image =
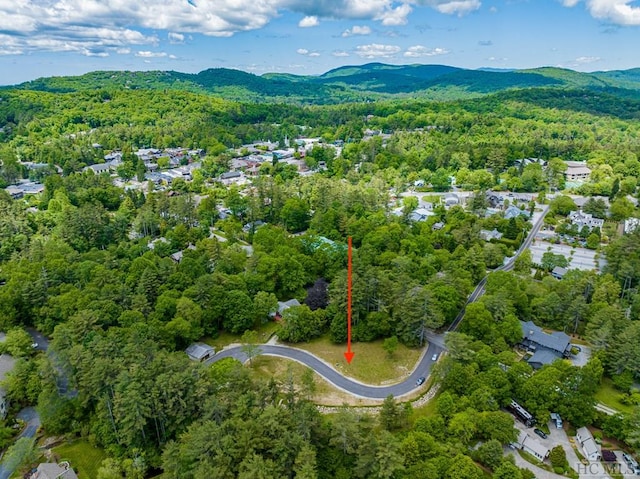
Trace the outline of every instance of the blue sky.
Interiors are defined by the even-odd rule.
[[[395,64],[434,63],[470,68],[528,68],[542,66],[558,66],[583,71],[640,68],[640,1],[631,0],[237,0],[0,0],[0,84],[11,84],[45,76],[79,74],[95,70],[171,70],[195,72],[214,67],[235,68],[259,74],[267,72],[288,72],[298,74],[318,74],[342,65],[361,64],[376,61]]]

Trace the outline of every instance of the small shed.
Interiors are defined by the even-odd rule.
[[[198,342],[190,345],[185,351],[191,360],[202,362],[212,357],[215,353],[215,349],[204,343]]]

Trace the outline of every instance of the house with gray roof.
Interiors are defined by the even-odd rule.
[[[190,345],[185,351],[190,359],[201,362],[207,360],[215,354],[215,349],[207,344],[199,342]]]
[[[504,213],[504,218],[507,219],[516,218],[519,216],[528,216],[528,212],[521,209],[517,207],[512,205],[507,208]]]
[[[95,174],[99,174],[107,172],[107,173],[110,172],[111,166],[109,163],[98,163],[100,164],[95,164],[87,166],[88,167],[83,168],[83,171],[87,171],[89,170],[93,172]]]
[[[521,321],[521,325],[523,334],[523,339],[520,345],[533,355],[526,361],[535,368],[539,368],[546,364],[550,364],[557,359],[569,357],[571,349],[570,337],[563,332],[554,332],[548,333],[536,325],[531,321],[525,322]]]
[[[541,461],[543,461],[549,454],[550,450],[536,439],[530,436],[524,431],[520,431],[518,439],[515,445],[524,451],[532,455]]]
[[[35,472],[30,479],[79,479],[75,472],[70,466],[68,462],[65,461],[58,464],[54,463],[43,463],[39,464]]]
[[[488,230],[482,229],[479,234],[481,239],[486,240],[484,241],[498,240],[502,238],[502,233],[498,231],[498,230],[494,228],[494,229],[490,231]]]
[[[599,461],[601,457],[599,449],[591,433],[587,427],[580,427],[576,432],[576,440],[580,445],[583,451],[586,458],[590,461]]]
[[[269,315],[277,319],[282,318],[283,312],[292,307],[301,305],[299,301],[295,298],[294,298],[284,302],[279,301],[278,304],[277,311]]]

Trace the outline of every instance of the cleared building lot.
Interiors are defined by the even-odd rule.
[[[595,269],[601,271],[606,264],[606,260],[602,256],[596,260],[596,251],[580,247],[574,247],[566,245],[552,243],[536,238],[530,248],[532,255],[532,262],[539,264],[542,262],[542,257],[545,252],[550,251],[555,254],[561,254],[569,260],[569,264],[568,269],[591,270]]]

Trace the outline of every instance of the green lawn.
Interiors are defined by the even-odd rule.
[[[230,344],[237,343],[241,343],[241,335],[237,335],[222,331],[217,338],[207,337],[203,338],[201,341],[213,347],[218,351]],[[277,329],[278,325],[275,321],[270,321],[257,328],[258,337],[261,342],[266,342]]]
[[[325,361],[344,375],[368,384],[378,385],[391,384],[399,382],[414,369],[420,357],[422,350],[408,348],[400,344],[391,359],[382,347],[382,340],[368,343],[352,343],[352,350],[355,354],[351,364],[347,363],[344,356],[346,345],[337,345],[332,343],[327,336],[307,343],[303,343],[292,345],[298,348],[311,352]]]
[[[59,459],[58,462],[63,461],[68,461],[77,474],[80,479],[93,479],[97,477],[97,472],[103,460],[107,457],[105,453],[102,449],[97,448],[84,440],[79,440],[56,447],[53,451]]]
[[[603,404],[620,412],[629,414],[633,412],[633,406],[622,404],[619,399],[622,395],[621,392],[614,388],[612,381],[608,378],[603,378],[600,384],[600,386],[595,395],[595,399]]]

